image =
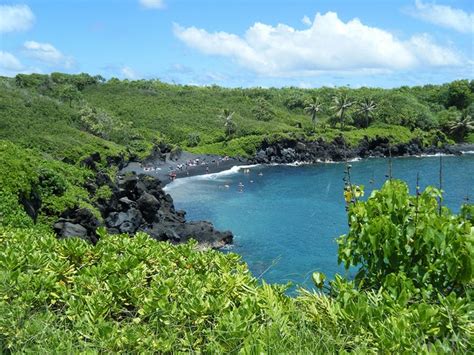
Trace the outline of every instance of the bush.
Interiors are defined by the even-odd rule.
[[[347,268],[354,266],[360,267],[356,279],[357,283],[364,287],[377,288],[393,288],[400,280],[409,289],[417,290],[425,297],[437,297],[437,293],[444,294],[455,293],[459,295],[465,295],[467,285],[473,280],[473,266],[474,258],[472,225],[465,217],[453,215],[446,207],[441,207],[439,203],[442,199],[441,191],[431,187],[415,196],[410,196],[406,183],[396,180],[386,182],[382,189],[374,192],[366,202],[359,201],[349,206],[349,218],[350,232],[338,239],[339,249],[339,260],[343,262]]]
[[[201,139],[199,133],[195,132],[191,132],[193,133],[189,133],[187,141],[187,145],[190,147],[194,147],[198,145],[200,143]]]
[[[80,239],[57,240],[54,235],[41,233],[31,229],[0,229],[0,268],[2,272],[0,307],[0,352],[93,352],[97,351],[116,352],[187,352],[192,351],[216,353],[245,351],[252,352],[273,349],[287,352],[295,348],[307,353],[318,348],[322,351],[328,347],[312,342],[315,332],[309,332],[296,309],[295,301],[284,295],[285,286],[260,285],[237,255],[213,251],[197,252],[194,243],[176,246],[166,243],[158,243],[142,233],[132,238],[122,235],[107,236],[103,234],[98,244],[93,246]]]
[[[271,107],[271,106],[268,101],[261,97],[259,97],[256,101],[254,108],[253,107],[252,112],[254,116],[257,121],[264,121],[266,122],[271,120],[274,118],[275,114]]]

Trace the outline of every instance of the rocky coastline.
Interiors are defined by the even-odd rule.
[[[169,175],[173,170],[177,178],[218,172],[227,170],[234,166],[250,164],[268,164],[315,163],[323,161],[344,161],[356,158],[414,156],[440,154],[460,155],[463,151],[474,150],[474,145],[451,145],[424,147],[420,140],[415,139],[407,143],[391,145],[388,139],[379,137],[370,140],[365,138],[357,147],[349,147],[341,137],[329,142],[320,139],[313,141],[283,140],[270,143],[264,142],[253,158],[225,158],[213,155],[199,155],[183,152],[174,155],[169,153],[157,154],[143,162],[127,162],[119,158],[112,159],[109,163],[121,169],[116,181],[112,181],[108,175],[98,171],[96,164],[100,159],[99,154],[93,154],[81,163],[97,173],[94,181],[89,182],[87,188],[92,195],[102,186],[107,185],[113,194],[107,199],[102,198],[97,201],[97,207],[101,215],[100,220],[87,208],[80,208],[64,211],[61,217],[54,225],[54,229],[60,238],[79,237],[94,243],[98,242],[97,228],[105,227],[110,234],[125,233],[132,235],[138,232],[145,232],[158,241],[168,241],[172,243],[185,242],[192,238],[196,240],[201,248],[210,248],[217,249],[233,242],[233,234],[229,231],[219,232],[209,221],[186,221],[185,211],[176,210],[171,196],[162,189],[172,180]],[[199,161],[197,165],[178,170],[177,167],[190,161]]]
[[[337,162],[359,158],[382,157],[390,157],[413,156],[442,154],[453,155],[461,155],[463,150],[474,150],[474,145],[453,145],[431,146],[425,147],[422,143],[420,139],[414,139],[407,143],[391,144],[387,138],[381,137],[377,137],[373,139],[364,138],[357,147],[349,147],[341,137],[337,137],[331,142],[327,142],[321,139],[310,141],[282,140],[277,142],[271,143],[264,142],[253,159],[249,159],[251,163],[262,164],[288,164],[297,162],[306,163],[314,163],[328,161],[333,161]]]
[[[133,235],[139,232],[145,232],[157,241],[168,241],[172,243],[181,243],[186,242],[192,238],[198,242],[200,248],[208,248],[217,249],[232,243],[233,236],[230,231],[217,231],[211,223],[206,221],[186,221],[185,211],[175,209],[171,196],[165,192],[161,181],[155,177],[132,172],[118,176],[114,183],[108,175],[96,170],[96,163],[101,160],[99,154],[94,154],[81,162],[96,172],[95,181],[89,181],[86,187],[92,195],[101,187],[106,186],[112,191],[110,198],[99,198],[95,206],[100,210],[101,218],[96,217],[93,212],[86,208],[77,208],[64,211],[60,218],[54,223],[54,228],[59,238],[78,237],[96,243],[99,238],[97,231],[99,227],[103,227],[111,234],[127,233]]]

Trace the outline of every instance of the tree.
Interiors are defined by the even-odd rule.
[[[464,109],[469,106],[469,105],[473,100],[473,95],[471,91],[470,84],[468,80],[456,80],[449,84],[448,88],[447,101],[447,107],[456,106],[459,110]]]
[[[469,132],[474,130],[474,121],[472,118],[472,116],[466,111],[454,121],[449,124],[449,129],[450,133],[454,136],[457,141],[463,141],[464,138]]]
[[[72,107],[72,103],[74,100],[78,100],[80,96],[80,93],[76,86],[70,84],[66,84],[60,88],[59,95],[62,100],[69,101],[69,106]]]
[[[372,100],[368,98],[366,98],[358,105],[360,106],[359,113],[363,114],[365,118],[365,127],[368,128],[370,123],[369,121],[372,115],[372,113],[376,108],[377,107],[376,103]]]
[[[219,114],[219,118],[223,120],[224,122],[225,135],[226,139],[228,139],[235,133],[236,129],[236,125],[234,121],[233,120],[233,116],[235,112],[231,112],[231,111],[227,109],[223,109],[221,113]]]
[[[345,121],[345,114],[348,109],[353,105],[353,102],[346,96],[348,95],[344,93],[339,96],[335,96],[334,99],[334,106],[331,108],[335,110],[336,117],[339,119],[341,129],[344,129]]]
[[[322,105],[317,97],[312,97],[312,100],[309,102],[307,107],[305,107],[305,112],[306,112],[311,116],[311,120],[313,124],[313,128],[315,129],[317,120],[317,115],[321,110]]]
[[[122,127],[119,121],[115,120],[106,112],[102,110],[98,109],[85,105],[81,108],[79,117],[81,124],[88,132],[105,139],[109,138],[111,133],[115,130],[119,130],[123,128],[130,128],[128,127]]]

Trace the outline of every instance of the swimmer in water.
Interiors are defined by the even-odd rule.
[[[261,172],[257,175],[259,176],[263,176],[263,173]]]

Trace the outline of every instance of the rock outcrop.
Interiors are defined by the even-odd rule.
[[[351,147],[346,143],[342,137],[336,137],[332,142],[328,142],[321,139],[303,142],[296,140],[287,139],[271,143],[264,142],[252,160],[252,162],[261,164],[305,162],[310,163],[315,163],[319,161],[341,161],[358,157],[364,158],[371,157],[405,156],[425,154],[434,154],[438,153],[451,154],[460,154],[459,150],[449,146],[435,147],[424,147],[419,139],[414,139],[410,142],[391,145],[387,138],[377,137],[372,139],[364,138],[357,147]]]
[[[91,182],[88,188],[92,194],[100,185],[107,184],[112,189],[112,196],[106,201],[101,201],[98,206],[104,222],[100,223],[91,211],[82,208],[64,212],[60,219],[53,225],[60,238],[79,237],[95,243],[99,240],[96,231],[99,226],[105,226],[109,233],[127,233],[132,235],[140,231],[148,234],[153,238],[160,241],[169,241],[173,243],[179,243],[194,239],[203,247],[216,248],[232,243],[233,237],[232,233],[228,231],[224,232],[217,231],[209,221],[186,222],[184,211],[175,210],[171,196],[163,191],[160,180],[152,177],[143,175],[131,175],[119,177],[116,184],[112,183],[109,179],[98,174],[95,182]]]
[[[60,238],[78,237],[96,243],[98,239],[95,232],[100,225],[99,219],[87,208],[78,208],[76,209],[68,210],[63,213],[58,221],[54,225],[54,229]]]

